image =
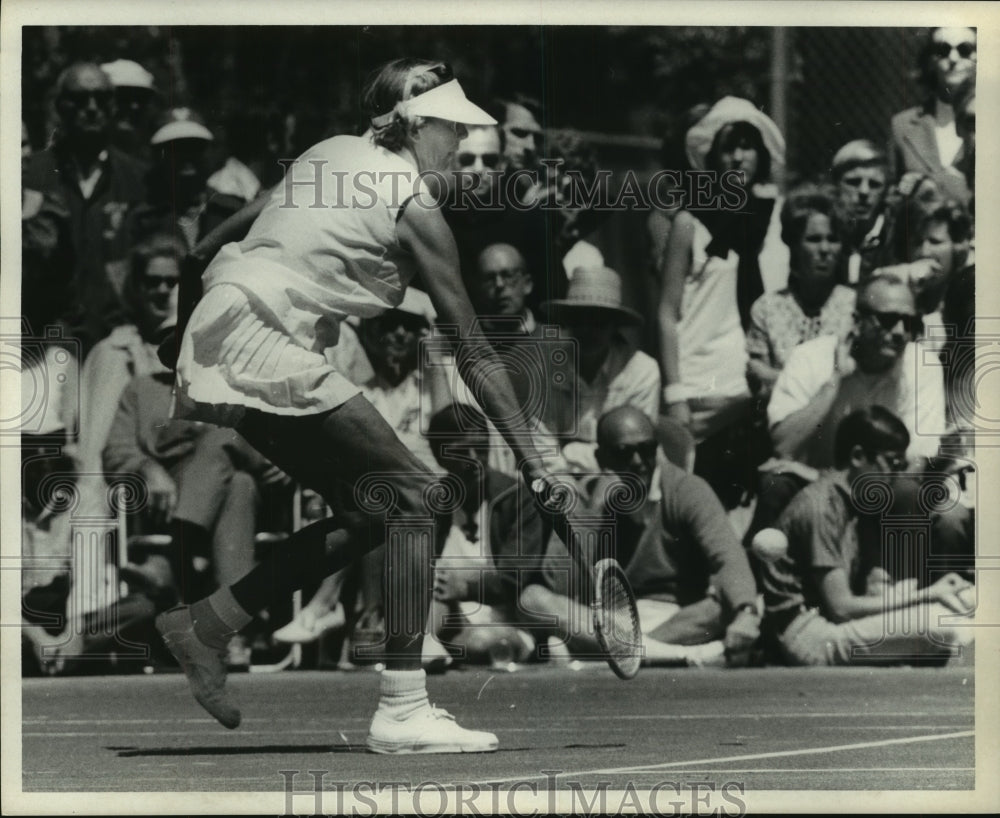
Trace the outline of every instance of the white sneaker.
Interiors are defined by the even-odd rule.
[[[498,739],[493,733],[468,730],[459,726],[451,714],[430,704],[405,720],[396,720],[379,708],[375,713],[366,742],[368,750],[375,753],[394,754],[466,753],[497,751]]]
[[[273,639],[278,642],[294,644],[299,643],[308,643],[316,640],[326,632],[343,626],[347,620],[342,604],[338,603],[334,609],[317,618],[310,610],[304,609],[289,623],[272,634]]]

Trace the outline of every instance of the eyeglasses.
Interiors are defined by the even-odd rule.
[[[932,54],[937,58],[941,59],[949,57],[953,50],[958,52],[959,56],[964,59],[968,59],[977,52],[977,48],[976,44],[969,42],[962,42],[956,45],[946,42],[940,41],[932,44],[931,49]]]
[[[112,104],[113,98],[113,92],[110,90],[101,90],[87,91],[81,90],[79,91],[65,91],[61,96],[62,100],[78,108],[86,108],[92,99],[99,108],[107,109]]]
[[[501,285],[506,286],[521,278],[524,274],[523,268],[507,268],[499,270],[483,272],[482,277],[483,282],[488,285],[492,285],[497,282]]]
[[[648,463],[655,460],[658,444],[656,440],[648,440],[633,444],[623,444],[601,449],[608,461],[618,464],[626,464],[631,462],[637,453],[642,461]]]
[[[858,318],[874,320],[884,332],[893,331],[902,321],[904,332],[914,337],[923,332],[923,321],[920,315],[907,314],[894,312],[883,312],[866,310],[857,312]]]
[[[492,169],[497,167],[500,157],[498,153],[491,153],[477,154],[469,152],[462,152],[457,155],[458,164],[462,167],[469,167],[475,164],[477,158],[481,159],[484,166]]]

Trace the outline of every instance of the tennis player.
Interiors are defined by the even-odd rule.
[[[468,125],[493,125],[495,120],[468,100],[446,63],[397,59],[375,72],[365,86],[362,102],[372,127],[364,136],[338,136],[316,144],[293,164],[242,242],[224,245],[203,275],[204,293],[186,325],[177,362],[176,415],[234,427],[256,448],[300,483],[317,491],[335,508],[351,507],[362,514],[366,524],[347,533],[322,520],[299,531],[242,579],[189,606],[161,614],[156,624],[187,675],[195,699],[226,728],[239,726],[240,712],[225,693],[224,649],[230,636],[248,624],[255,613],[299,589],[310,577],[327,576],[383,542],[386,513],[435,519],[433,543],[415,537],[406,548],[386,548],[387,640],[380,698],[367,739],[368,749],[382,753],[488,752],[498,748],[495,734],[461,728],[450,714],[429,704],[421,662],[423,632],[431,598],[433,554],[441,551],[447,530],[425,503],[435,479],[352,383],[329,363],[323,352],[338,342],[340,322],[349,316],[368,318],[401,304],[407,285],[418,273],[442,323],[460,328],[455,356],[461,373],[515,453],[524,476],[538,497],[550,495],[557,482],[539,457],[509,380],[484,337],[472,334],[474,313],[461,279],[455,241],[435,203],[437,178],[448,170]],[[392,508],[374,508],[388,497]]]

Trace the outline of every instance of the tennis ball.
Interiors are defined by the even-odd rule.
[[[773,562],[786,555],[788,550],[788,539],[782,531],[774,528],[765,528],[758,532],[754,537],[751,544],[751,549],[758,558],[765,562]]]

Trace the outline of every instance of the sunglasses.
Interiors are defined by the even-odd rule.
[[[931,47],[932,54],[937,58],[945,58],[950,56],[953,50],[958,52],[959,56],[964,59],[968,59],[977,52],[977,48],[976,44],[969,42],[963,42],[955,45],[945,42],[934,42]]]
[[[890,312],[866,311],[858,311],[858,317],[872,320],[878,324],[883,331],[887,332],[892,330],[902,322],[905,332],[914,337],[923,332],[922,316],[918,315]]]
[[[469,167],[475,164],[477,158],[481,159],[484,166],[492,169],[497,167],[500,158],[498,153],[492,153],[476,154],[468,152],[462,152],[457,155],[458,164],[462,167]]]
[[[179,281],[178,277],[152,275],[143,275],[142,280],[143,286],[149,289],[157,289],[164,285],[171,288],[178,285]]]
[[[609,447],[603,450],[608,460],[617,464],[629,464],[637,453],[643,462],[651,462],[655,459],[658,446],[657,440],[649,440],[633,444],[625,444]]]
[[[92,99],[99,108],[109,108],[113,101],[113,92],[110,90],[98,90],[94,91],[67,91],[63,93],[61,99],[77,108],[86,108]]]

